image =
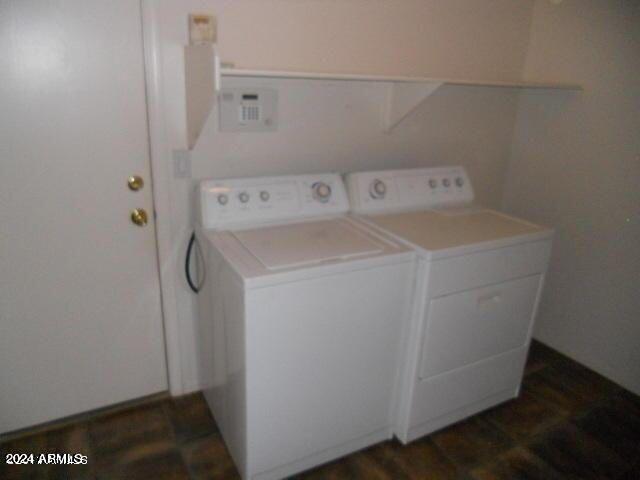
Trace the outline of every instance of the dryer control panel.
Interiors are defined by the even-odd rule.
[[[464,168],[459,166],[452,167],[420,168],[415,169],[389,170],[351,173],[346,176],[346,180],[352,211],[358,213],[365,213],[388,212],[468,203],[473,201],[474,195],[470,181]]]
[[[219,229],[231,226],[253,225],[272,221],[342,214],[350,209],[343,181],[339,174],[319,174],[313,175],[221,179],[205,180],[200,183],[198,191],[198,219],[205,229]]]

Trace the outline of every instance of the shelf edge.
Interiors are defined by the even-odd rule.
[[[221,75],[227,77],[247,77],[293,79],[324,80],[385,82],[396,83],[440,83],[444,85],[463,86],[528,89],[546,89],[583,90],[582,86],[578,84],[556,82],[496,81],[489,80],[485,81],[460,79],[435,78],[425,77],[398,76],[352,74],[334,73],[257,70],[226,68],[221,68]]]

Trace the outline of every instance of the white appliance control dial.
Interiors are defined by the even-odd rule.
[[[455,181],[456,186],[461,187],[464,185],[464,179],[461,177],[457,177]]]
[[[331,187],[327,184],[323,182],[317,182],[312,185],[312,195],[315,200],[324,203],[328,202],[331,196]]]
[[[451,182],[449,178],[444,178],[442,181],[443,186],[448,188],[451,184]]]
[[[437,186],[437,180],[436,180],[432,178],[428,181],[430,189],[435,189]]]
[[[242,192],[238,194],[238,198],[241,203],[246,203],[249,201],[250,197],[248,193],[246,192]]]
[[[381,199],[385,196],[387,191],[387,187],[385,183],[379,179],[375,179],[372,183],[370,187],[370,194],[372,198],[377,199]]]
[[[266,202],[270,199],[270,195],[268,191],[264,190],[262,191],[261,191],[259,195],[261,200],[264,202]]]
[[[225,205],[228,203],[228,196],[225,194],[220,194],[217,196],[217,200],[219,204],[224,206]]]

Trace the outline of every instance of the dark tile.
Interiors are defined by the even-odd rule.
[[[640,479],[640,398],[547,347],[534,341],[528,363],[528,374],[520,397],[473,418],[405,446],[396,441],[387,441],[296,476],[301,479],[370,479],[374,480],[443,479],[497,479],[614,478],[618,480]],[[90,458],[87,466],[18,466],[11,468],[0,462],[0,480],[25,479],[148,479],[171,480],[238,479],[239,475],[217,429],[202,395],[195,394],[168,401],[158,401],[92,415],[89,423],[85,417],[45,431],[0,443],[0,452],[51,453],[84,453]],[[525,445],[515,447],[514,440]]]
[[[48,466],[42,465],[8,465],[4,463],[5,455],[2,451],[2,464],[0,464],[0,478],[3,480],[43,480],[48,478],[47,476]]]
[[[590,369],[537,341],[533,341],[530,349],[529,366],[529,373],[524,382],[525,386],[535,393],[536,392],[565,410],[574,413],[608,395],[621,390],[619,386]]]
[[[0,452],[6,455],[6,453],[23,453],[40,452],[45,450],[47,446],[47,439],[45,433],[39,433],[41,434],[27,435],[0,442]]]
[[[374,480],[393,480],[391,479],[405,480],[410,478],[402,472],[392,459],[388,459],[384,462],[380,461],[370,452],[365,451],[363,452],[357,452],[345,458],[344,461],[350,465],[352,474],[357,478],[364,478]]]
[[[174,440],[169,421],[163,409],[162,403],[155,403],[150,405],[138,407],[109,415],[93,420],[89,423],[89,430],[91,446],[98,472],[111,469],[115,466],[141,461],[146,457],[154,457],[161,456],[174,447]]]
[[[575,414],[583,411],[590,407],[598,398],[590,392],[581,389],[571,388],[569,384],[573,380],[568,380],[565,374],[551,366],[545,369],[527,376],[522,383],[522,392],[531,395],[537,399],[543,401],[553,408],[559,413],[563,415]]]
[[[403,447],[399,442],[394,440],[383,442],[351,455],[339,461],[346,462],[354,475],[376,478],[391,478],[401,480],[405,480],[409,478],[407,474],[401,469],[399,463],[395,461],[395,457],[399,454]]]
[[[409,479],[416,480],[421,479],[448,480],[460,478],[460,474],[455,466],[450,460],[446,458],[429,437],[425,437],[409,444],[401,447],[393,457],[393,461],[397,468],[406,475]]]
[[[215,433],[218,431],[217,427],[202,393],[197,393],[172,399],[164,404],[173,428],[175,436],[178,442],[182,442],[190,440]]]
[[[640,416],[633,413],[633,405],[619,397],[610,400],[605,404],[592,410],[587,414],[576,421],[581,430],[585,431],[629,462],[632,462],[640,458]]]
[[[558,424],[564,419],[564,415],[556,409],[537,399],[531,394],[524,392],[518,398],[496,407],[482,415],[482,418],[486,419],[508,434],[512,438],[519,441],[525,440],[534,436]]]
[[[191,474],[191,480],[220,479],[239,479],[240,477],[231,457],[228,452],[220,435],[215,434],[191,441],[181,446],[184,459]]]
[[[112,480],[116,479],[137,480],[189,480],[189,473],[177,448],[167,448],[169,449],[152,453],[128,462],[120,462],[99,472],[97,476],[98,480]]]
[[[509,437],[487,421],[476,418],[471,418],[432,435],[433,440],[449,459],[462,468],[470,468],[479,464],[510,448],[513,444]]]
[[[568,478],[579,479],[596,479],[615,478],[623,473],[628,469],[628,465],[614,452],[598,442],[585,432],[570,424],[565,424],[539,437],[529,445],[529,449],[557,471]]]
[[[41,434],[17,438],[0,444],[0,479],[7,480],[23,480],[38,480],[47,478],[47,466],[41,465],[8,465],[5,463],[6,455],[10,453],[25,454],[38,454],[46,451],[46,436]]]
[[[0,478],[5,479],[19,478],[24,479],[36,479],[43,478],[55,480],[60,479],[74,480],[78,479],[91,478],[93,471],[93,457],[90,451],[86,424],[80,423],[28,436],[21,437],[5,443],[0,448],[2,456],[2,466],[0,466]],[[47,455],[50,454],[81,454],[87,456],[87,463],[70,465],[60,464],[46,464],[46,460],[39,464],[40,455]],[[9,466],[4,465],[5,453],[22,453],[33,454],[34,464]]]
[[[640,397],[636,395],[629,391],[621,389],[618,393],[610,398],[610,404],[616,408],[619,408],[640,419]]]
[[[334,461],[309,470],[290,478],[289,480],[333,480],[356,479],[358,474],[353,469],[353,465],[343,459]]]
[[[579,390],[588,390],[592,392],[593,398],[598,398],[607,395],[617,393],[623,390],[620,386],[610,380],[587,367],[580,364],[573,360],[559,369],[565,374],[565,378],[569,378],[573,380],[569,384],[569,388],[575,388]]]
[[[623,475],[616,479],[617,480],[638,480],[640,477],[640,460],[638,460],[633,467],[628,470]]]
[[[50,466],[49,475],[49,479],[80,479],[89,478],[93,475],[94,459],[90,446],[87,424],[80,424],[67,427],[62,429],[50,431],[45,434],[49,452],[57,453],[80,454],[87,456],[87,463],[76,465],[64,465]]]
[[[503,454],[499,455],[495,460],[485,465],[482,465],[471,472],[472,477],[477,480],[558,480],[564,478],[555,471],[538,457],[524,447],[517,447]]]
[[[540,342],[533,340],[531,343],[525,369],[525,375],[534,373],[549,365],[557,364],[559,362],[564,362],[562,355]]]

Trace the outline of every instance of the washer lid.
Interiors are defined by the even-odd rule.
[[[471,206],[469,207],[458,207],[371,216],[370,220],[380,227],[428,251],[435,251],[504,239],[549,231],[546,228],[494,211]]]
[[[351,223],[340,219],[307,222],[237,231],[233,232],[233,236],[265,267],[270,270],[275,270],[298,266],[302,266],[340,259],[348,259],[361,256],[380,253],[384,251],[384,245],[355,228]]]

